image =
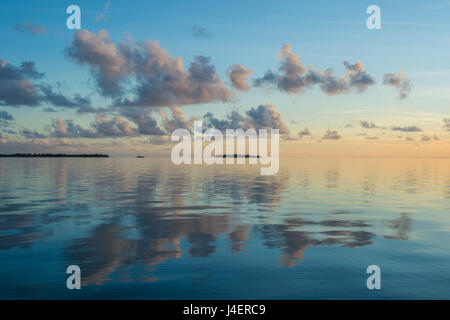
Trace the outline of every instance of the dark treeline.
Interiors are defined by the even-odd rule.
[[[261,156],[259,155],[247,155],[249,154],[243,155],[235,154],[231,154],[227,155],[226,154],[222,155],[218,155],[215,157],[230,158],[261,158]]]
[[[110,156],[106,154],[63,154],[57,153],[59,154],[45,153],[17,153],[15,154],[0,154],[0,157],[22,157],[26,158],[31,157],[36,157],[57,158],[71,157],[81,158],[106,158]]]

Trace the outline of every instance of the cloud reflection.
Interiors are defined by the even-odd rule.
[[[51,239],[63,230],[70,240],[63,245],[64,265],[77,264],[83,271],[83,285],[95,284],[100,285],[110,280],[133,281],[158,281],[158,269],[173,259],[197,259],[214,258],[220,250],[226,250],[235,255],[245,255],[255,249],[255,242],[266,248],[278,250],[280,263],[286,267],[293,267],[308,257],[307,250],[320,246],[332,246],[356,248],[372,245],[380,232],[388,239],[407,241],[410,237],[412,221],[411,214],[401,213],[397,219],[389,219],[383,231],[375,227],[378,218],[365,213],[364,208],[356,204],[376,205],[375,198],[386,191],[380,187],[379,177],[365,168],[359,172],[353,165],[331,163],[299,167],[296,163],[282,168],[276,176],[260,176],[257,169],[244,166],[231,168],[226,166],[208,167],[177,167],[149,159],[139,162],[135,159],[83,160],[63,159],[59,161],[29,159],[22,162],[0,161],[0,194],[5,201],[0,207],[0,252],[17,248],[33,251],[33,246],[43,239]],[[407,197],[421,191],[418,185],[423,179],[410,169],[405,168],[399,172],[391,173],[388,190],[400,196]],[[352,195],[358,195],[358,202],[350,206],[344,200]],[[16,172],[13,179],[10,172]]]

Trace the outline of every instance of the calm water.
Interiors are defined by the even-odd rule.
[[[279,173],[274,176],[260,176],[257,166],[175,166],[165,159],[0,159],[0,298],[101,298],[190,299],[311,299],[450,298],[450,160],[324,160],[282,159]],[[79,265],[82,271],[82,290],[67,290],[65,269],[72,264]],[[382,273],[382,290],[368,290],[366,268],[371,264],[380,265]]]

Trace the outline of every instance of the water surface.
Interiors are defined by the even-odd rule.
[[[279,174],[272,176],[260,176],[258,167],[249,165],[175,166],[165,159],[135,159],[119,158],[97,159],[0,159],[0,299],[49,298],[206,299],[410,299],[415,298],[450,299],[450,160],[360,160],[282,159]],[[65,269],[74,263],[82,269],[82,290],[67,290]],[[367,290],[366,267],[377,264],[382,269],[382,290]]]

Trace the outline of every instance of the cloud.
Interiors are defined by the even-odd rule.
[[[144,135],[161,135],[165,134],[159,127],[156,119],[152,116],[152,111],[141,108],[124,108],[120,114],[124,116],[138,125],[137,131],[138,129],[139,134]]]
[[[292,136],[288,134],[282,134],[281,136],[282,140],[287,141],[295,141],[299,140],[299,137],[297,136]]]
[[[193,117],[188,120],[186,120],[183,112],[180,107],[172,107],[170,108],[171,112],[171,118],[169,118],[167,113],[162,111],[163,112],[160,112],[162,118],[162,122],[166,133],[170,135],[173,131],[179,128],[184,129],[190,130],[192,123],[197,119]]]
[[[53,88],[49,85],[41,85],[39,87],[42,93],[42,100],[51,104],[58,107],[71,108],[76,108],[78,113],[87,113],[92,112],[96,113],[109,111],[109,109],[102,108],[98,109],[91,106],[91,102],[89,97],[84,97],[79,94],[75,94],[73,98],[67,97],[61,93],[53,91]]]
[[[59,118],[54,118],[52,122],[50,130],[52,129],[51,136],[58,138],[88,138],[86,137],[92,138],[96,136],[94,130],[90,129],[84,129],[79,125],[75,125],[72,120],[63,120]]]
[[[40,133],[35,130],[25,129],[24,128],[21,132],[20,131],[21,135],[28,139],[41,139],[46,138],[46,135]]]
[[[237,90],[246,91],[250,90],[250,87],[248,83],[248,79],[252,72],[253,71],[248,69],[243,66],[244,65],[238,64],[233,64],[233,65],[229,67],[227,71],[227,75],[231,82],[233,87],[237,89]]]
[[[226,115],[226,119],[221,120],[214,117],[214,115],[210,112],[206,113],[203,117],[203,125],[207,128],[215,128],[223,132],[227,129],[236,129],[243,128],[243,124],[245,117],[238,112],[234,110],[232,112]]]
[[[38,90],[30,80],[33,79],[38,79],[42,78],[43,74],[38,72],[35,67],[34,62],[28,61],[24,62],[18,67],[11,65],[5,60],[0,60],[0,105],[15,106],[15,107],[23,105],[28,106],[34,106],[40,103]]]
[[[182,58],[171,57],[167,51],[159,46],[158,42],[148,41],[136,43],[129,43],[121,42],[117,46],[109,40],[106,30],[100,30],[98,34],[92,33],[86,30],[78,30],[71,45],[66,50],[67,55],[80,65],[88,65],[96,81],[102,95],[116,98],[115,105],[120,106],[146,106],[151,107],[176,106],[228,100],[228,90],[217,74],[214,66],[211,62],[209,57],[196,56],[186,71],[183,67]],[[122,98],[124,91],[123,83],[135,83],[128,93],[134,93],[134,98]]]
[[[58,107],[63,107],[76,108],[78,113],[91,112],[103,112],[107,109],[96,109],[91,106],[91,100],[87,97],[83,97],[76,93],[73,98],[66,97],[62,93],[54,91],[51,85],[47,84],[35,84],[33,81],[40,80],[44,77],[44,73],[38,72],[33,61],[28,61],[22,62],[20,66],[15,66],[9,63],[5,60],[0,60],[0,105],[16,107],[23,106],[36,106],[46,102]]]
[[[162,145],[171,143],[171,142],[168,136],[151,136],[149,140],[149,143],[153,145]]]
[[[361,128],[362,127],[368,129],[386,129],[385,127],[381,127],[376,125],[375,123],[366,121],[360,121]]]
[[[279,129],[279,134],[284,134],[286,138],[289,138],[289,129],[283,121],[279,112],[277,111],[275,106],[268,104],[260,105],[245,112],[245,117],[236,111],[232,111],[231,113],[227,114],[225,119],[219,119],[215,117],[213,113],[209,112],[203,116],[203,125],[207,128],[215,128],[221,131],[225,131],[227,129],[243,129],[245,130],[250,128],[259,129],[267,128],[270,129]]]
[[[70,47],[66,48],[66,54],[79,64],[90,66],[91,71],[95,78],[99,87],[101,93],[106,96],[116,96],[122,92],[119,82],[124,79],[128,72],[125,64],[125,59],[121,56],[116,47],[108,38],[108,34],[106,30],[100,30],[98,34],[92,33],[86,30],[79,30],[75,32],[73,41]]]
[[[421,132],[424,130],[416,126],[401,127],[395,126],[390,129],[394,131],[412,132]]]
[[[212,38],[215,36],[209,32],[205,27],[202,27],[197,25],[193,25],[191,29],[192,33],[192,34],[194,37],[203,38]]]
[[[56,112],[58,112],[54,109],[49,107],[45,108],[44,107],[43,111],[48,113],[53,112],[51,113]]]
[[[279,134],[289,134],[289,129],[283,121],[280,113],[276,109],[275,105],[266,104],[260,105],[256,108],[252,108],[246,112],[247,117],[245,121],[245,126],[249,128],[257,128],[255,129],[264,128],[279,129]]]
[[[255,79],[253,83],[256,87],[259,87],[265,85],[274,85],[276,84],[278,80],[278,76],[270,70],[269,70],[267,71],[266,71],[263,77]]]
[[[329,129],[328,129],[326,133],[323,135],[322,139],[336,140],[341,139],[342,139],[342,136],[338,134],[338,132],[337,131],[333,131]]]
[[[12,115],[5,111],[0,111],[0,120],[3,120],[10,121],[14,120],[14,117]]]
[[[14,27],[15,30],[21,32],[30,34],[34,36],[35,36],[46,33],[46,31],[47,31],[45,27],[37,24],[31,23],[25,23],[21,24],[16,24]]]
[[[449,130],[450,132],[450,118],[445,118],[447,119],[443,119],[444,123],[444,128],[446,128],[448,132]]]
[[[366,121],[360,121],[360,125],[365,128],[377,128],[377,126],[372,122],[370,123]]]
[[[128,107],[120,109],[120,115],[124,117],[114,116],[111,118],[103,114],[98,114],[88,127],[84,127],[75,123],[72,119],[63,120],[59,118],[52,119],[52,123],[45,127],[49,134],[48,136],[41,134],[36,131],[24,129],[19,133],[29,139],[41,139],[49,137],[56,138],[88,138],[92,139],[101,138],[134,137],[147,136],[168,136],[176,129],[181,128],[192,130],[192,124],[198,118],[194,117],[187,119],[180,107],[170,107],[170,114],[162,110],[160,111],[161,123],[159,123],[153,115],[155,109],[148,109],[137,107]],[[261,105],[256,108],[252,108],[246,112],[246,116],[242,116],[238,111],[233,111],[222,120],[215,118],[212,113],[207,113],[203,118],[205,127],[210,128],[214,127],[222,131],[229,129],[268,128],[279,129],[281,134],[289,134],[289,130],[281,118],[281,115],[276,110],[275,106],[269,105]],[[152,144],[159,144],[156,138]],[[137,127],[132,126],[133,122]]]
[[[421,140],[425,142],[433,140],[435,141],[439,141],[440,140],[439,135],[438,137],[435,133],[433,136],[428,136],[424,134],[422,134],[422,136]]]
[[[96,15],[96,19],[97,21],[106,20],[107,18],[107,17],[111,3],[110,2],[106,2],[108,3],[105,3],[104,7],[104,11],[101,13]]]
[[[361,91],[365,90],[369,86],[375,84],[374,79],[366,72],[362,63],[358,61],[354,64],[350,64],[347,60],[344,60],[344,65],[346,68],[347,77],[349,80],[349,86],[358,88]]]
[[[130,137],[137,137],[139,134],[137,128],[132,128],[129,122],[121,118],[116,116],[109,120],[108,117],[103,115],[97,115],[94,122],[91,123],[91,127],[86,129],[73,123],[73,120],[62,120],[58,118],[54,119],[50,128],[51,132],[51,136],[59,138],[107,138]]]
[[[355,89],[362,91],[375,83],[374,79],[366,72],[362,63],[358,62],[351,64],[346,60],[344,60],[345,72],[344,76],[340,78],[333,76],[333,71],[330,67],[324,71],[317,70],[312,67],[306,67],[301,64],[300,56],[292,52],[290,44],[285,44],[279,53],[280,61],[279,73],[277,74],[271,71],[267,71],[262,78],[258,78],[254,80],[254,86],[268,85],[275,86],[281,91],[289,93],[301,93],[307,88],[312,87],[317,84],[321,90],[329,95],[345,93]]]
[[[107,116],[97,115],[95,121],[91,125],[96,131],[97,137],[135,137],[139,135],[137,129],[131,127],[129,122],[117,116],[110,120],[109,120]]]
[[[401,67],[400,69],[397,73],[393,74],[394,73],[388,73],[384,74],[383,79],[383,84],[386,85],[396,88],[399,94],[399,98],[402,99],[406,98],[409,94],[411,90],[411,80],[407,78],[405,72]]]
[[[13,130],[8,129],[4,129],[3,131],[6,135],[6,133],[9,134],[17,134],[17,132]]]
[[[304,136],[311,136],[312,134],[309,128],[305,127],[304,130],[302,130],[298,132],[298,135],[301,139]]]
[[[24,141],[12,141],[7,139],[6,136],[2,139],[0,133],[0,149],[1,153],[14,153],[18,152],[29,153],[34,153],[38,149],[40,153],[55,152],[55,150],[67,152],[79,152],[80,148],[84,147],[85,145],[79,142],[71,141],[65,138],[47,139],[28,139]],[[93,151],[97,150],[97,148]]]

